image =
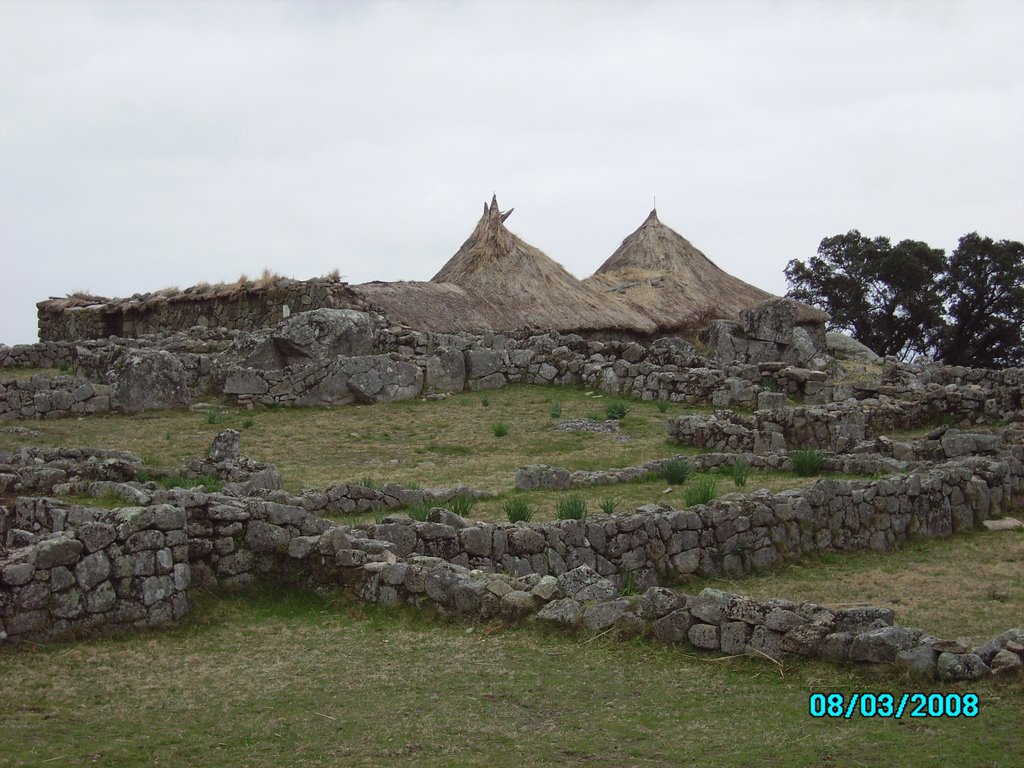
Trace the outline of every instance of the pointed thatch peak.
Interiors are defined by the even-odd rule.
[[[654,208],[636,231],[625,238],[619,247],[597,270],[598,274],[628,269],[633,270],[637,269],[664,272],[686,271],[695,267],[702,269],[718,269],[705,255],[684,237],[661,222]]]
[[[453,284],[469,292],[479,300],[480,311],[490,319],[493,329],[515,329],[523,326],[559,330],[608,329],[626,329],[649,333],[654,326],[637,312],[611,303],[590,289],[548,256],[507,229],[504,223],[513,210],[501,212],[495,195],[467,240],[430,282]]]
[[[687,239],[663,223],[658,217],[656,208],[652,210],[640,226],[625,238],[616,250],[585,283],[622,305],[642,313],[665,332],[686,327],[696,317],[710,315],[725,318],[736,318],[740,311],[770,298],[770,294],[727,273],[716,265]]]

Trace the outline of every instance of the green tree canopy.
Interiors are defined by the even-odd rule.
[[[948,321],[937,334],[937,357],[947,364],[994,368],[1024,365],[1024,243],[1004,240],[996,242],[975,232],[960,238],[957,248],[950,255],[946,270],[937,281],[940,292],[946,302]]]
[[[806,263],[794,259],[788,263],[784,273],[790,286],[787,296],[821,307],[832,316],[831,329],[845,331],[881,355],[894,355],[902,360],[929,352],[937,330],[942,324],[942,301],[936,279],[945,269],[945,252],[918,241],[904,240],[893,246],[887,237],[867,238],[855,229],[847,233],[823,239],[815,256]]]

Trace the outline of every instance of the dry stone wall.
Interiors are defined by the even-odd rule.
[[[109,387],[78,376],[63,376],[51,377],[36,375],[26,379],[5,378],[0,374],[0,420],[17,420],[67,417],[109,411],[111,401]]]
[[[131,337],[185,330],[195,327],[239,329],[249,331],[274,325],[291,314],[319,307],[345,307],[364,309],[363,302],[343,283],[328,279],[301,281],[280,279],[262,286],[216,287],[197,287],[174,293],[141,294],[128,299],[112,300],[87,306],[68,306],[59,299],[38,303],[39,338],[44,341],[78,341],[112,336]]]
[[[187,591],[190,581],[185,510],[169,505],[108,510],[73,508],[59,526],[62,530],[36,537],[19,528],[22,545],[0,553],[0,642],[59,637],[88,630],[165,625],[183,617],[189,608]],[[48,525],[58,528],[51,513]]]

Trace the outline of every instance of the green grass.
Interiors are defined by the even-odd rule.
[[[700,504],[706,504],[717,496],[717,480],[713,477],[705,475],[695,478],[693,483],[684,489],[684,496],[687,506],[692,506]]]
[[[667,444],[664,419],[653,403],[634,402],[622,428],[630,440],[620,443],[613,434],[563,433],[554,429],[548,412],[552,399],[562,404],[562,419],[580,419],[606,402],[577,388],[516,386],[489,392],[489,411],[481,429],[479,395],[466,395],[477,409],[460,407],[458,399],[308,408],[257,408],[252,411],[221,405],[222,423],[206,424],[205,416],[189,411],[154,411],[131,417],[118,414],[93,415],[83,419],[37,420],[30,425],[41,433],[37,438],[0,433],[0,449],[28,446],[88,446],[155,454],[159,466],[176,467],[205,454],[217,432],[229,427],[242,431],[241,452],[257,460],[276,464],[289,491],[320,488],[370,474],[380,482],[416,482],[425,487],[453,487],[462,485],[500,493],[511,489],[516,468],[539,460],[573,469],[631,466],[678,452],[678,447]],[[514,425],[510,438],[495,440],[487,425],[502,421]],[[242,424],[250,418],[255,422],[248,430]]]
[[[556,513],[557,520],[581,520],[586,518],[587,510],[587,504],[585,499],[578,494],[575,494],[558,499]]]
[[[690,464],[684,459],[673,459],[665,463],[660,476],[667,482],[674,485],[680,485],[685,483],[690,473]]]
[[[533,517],[533,510],[527,499],[522,496],[517,494],[506,500],[502,504],[502,509],[508,522],[512,523],[523,522],[530,522]]]
[[[618,506],[618,500],[612,496],[601,500],[599,507],[604,514],[613,514]]]
[[[507,436],[510,430],[510,425],[505,422],[500,422],[493,424],[491,428],[494,436],[499,438]]]
[[[246,766],[250,768],[314,766],[451,766],[513,768],[575,765],[669,767],[695,763],[711,768],[764,765],[809,768],[825,766],[1013,766],[1024,749],[1021,685],[985,683],[961,688],[979,692],[983,712],[977,720],[894,721],[877,719],[811,720],[806,711],[809,692],[902,691],[918,688],[894,676],[875,676],[821,664],[785,662],[781,669],[763,659],[721,659],[681,648],[517,627],[432,622],[405,612],[363,607],[335,598],[265,589],[232,597],[202,596],[188,625],[178,629],[76,643],[0,649],[4,673],[1,766]]]
[[[476,505],[478,501],[476,497],[468,494],[458,494],[447,502],[446,506],[450,511],[463,517],[467,517]]]
[[[630,405],[622,401],[615,401],[607,404],[605,411],[606,418],[609,420],[621,420],[630,412]]]
[[[820,474],[825,459],[824,455],[821,451],[814,449],[800,449],[789,452],[789,457],[793,465],[793,470],[798,476],[805,477],[810,477]]]
[[[730,469],[730,475],[736,487],[745,487],[750,474],[750,464],[744,459],[738,459]]]
[[[408,506],[405,510],[409,517],[416,521],[422,522],[426,521],[427,517],[433,506],[431,503],[425,502],[421,502]]]

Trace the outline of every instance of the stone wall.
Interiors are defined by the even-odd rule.
[[[80,376],[63,376],[51,377],[36,375],[26,379],[0,378],[0,420],[16,420],[69,417],[108,411],[111,403],[110,390],[106,385],[93,383]]]
[[[424,554],[473,568],[517,574],[555,574],[585,564],[608,576],[630,572],[645,586],[698,573],[738,575],[768,568],[790,559],[828,550],[890,549],[914,536],[945,536],[979,526],[982,521],[1024,504],[1024,449],[1016,445],[1005,459],[972,458],[919,472],[876,480],[819,480],[812,488],[775,493],[729,494],[702,506],[681,510],[651,504],[631,514],[596,515],[586,520],[531,524],[459,526],[391,518],[385,524],[364,527],[368,536],[393,542],[396,555]]]
[[[871,402],[847,401],[820,406],[799,406],[757,411],[752,414],[741,414],[728,410],[716,411],[713,415],[688,414],[668,419],[667,428],[670,441],[715,451],[751,452],[756,454],[780,453],[799,448],[814,448],[836,453],[843,453],[856,449],[866,441],[884,435],[934,424],[940,413],[950,412],[933,410],[934,400],[905,401],[885,399]],[[936,430],[937,446],[921,446],[916,450],[937,458],[947,458],[997,449],[1002,442],[1001,438],[991,435],[967,433],[943,427]]]
[[[36,536],[19,527],[20,546],[11,546],[0,558],[0,642],[59,637],[87,630],[165,625],[184,616],[189,606],[186,590],[190,582],[185,510],[167,505],[105,510],[72,508],[56,533]],[[51,513],[48,525],[57,527]]]
[[[143,294],[127,299],[111,300],[86,306],[65,307],[67,302],[55,299],[37,304],[39,337],[43,341],[78,341],[112,336],[129,337],[188,330],[193,327],[238,329],[249,331],[274,325],[291,314],[319,307],[347,307],[364,309],[363,302],[343,283],[328,279],[301,281],[282,279],[263,285],[238,287],[197,287],[174,293]]]

